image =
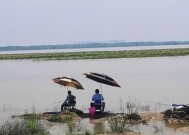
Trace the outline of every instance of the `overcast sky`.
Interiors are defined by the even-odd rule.
[[[61,44],[81,42],[104,41],[115,40],[138,41],[168,41],[172,40],[176,41],[189,40],[189,0],[0,0],[0,46],[15,45],[30,45],[53,44]]]

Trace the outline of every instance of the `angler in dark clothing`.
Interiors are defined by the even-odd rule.
[[[72,92],[70,91],[68,91],[68,95],[66,99],[61,106],[61,111],[65,110],[67,107],[68,109],[74,107],[76,104],[76,97],[70,93]]]

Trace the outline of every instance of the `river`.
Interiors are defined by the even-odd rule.
[[[13,51],[0,51],[0,54],[14,54],[31,53],[41,53],[58,52],[73,52],[90,51],[113,51],[130,50],[141,50],[158,49],[165,49],[182,48],[189,48],[189,45],[187,44],[182,45],[182,44],[180,45],[159,45],[143,46],[136,46],[120,47],[115,47],[99,48],[86,48],[70,49],[57,49],[41,50],[29,50]]]
[[[170,108],[172,103],[181,104],[188,104],[189,72],[189,56],[179,56],[177,57],[130,58],[114,59],[86,60],[48,61],[16,60],[6,60],[0,61],[0,83],[1,81],[0,90],[0,116],[1,118],[0,123],[4,123],[10,115],[25,112],[30,112],[35,108],[36,112],[53,111],[60,111],[60,106],[66,97],[67,93],[67,88],[54,83],[52,79],[57,77],[66,76],[70,76],[78,80],[86,90],[76,90],[73,88],[69,88],[77,98],[77,103],[76,108],[87,111],[93,94],[96,88],[100,89],[105,99],[106,105],[105,111],[115,112],[119,112],[121,106],[124,108],[127,102],[131,101],[141,105],[147,105],[151,104],[151,111],[159,111],[155,103],[161,106],[161,110]],[[121,88],[109,86],[102,83],[102,89],[100,88],[100,84],[94,81],[88,79],[82,74],[87,72],[94,72],[107,74],[116,80],[120,84]]]

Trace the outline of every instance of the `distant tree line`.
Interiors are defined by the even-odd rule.
[[[0,51],[12,51],[29,50],[40,50],[57,49],[72,49],[89,48],[97,48],[114,47],[121,47],[138,46],[146,46],[163,45],[174,45],[189,44],[189,41],[164,41],[160,42],[149,41],[145,42],[110,42],[106,43],[106,42],[99,43],[95,42],[96,43],[84,43],[72,44],[54,45],[40,45],[22,46],[8,46],[0,47]]]

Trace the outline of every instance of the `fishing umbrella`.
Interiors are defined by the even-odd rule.
[[[76,89],[84,89],[82,85],[75,79],[71,77],[67,76],[63,77],[61,77],[55,78],[53,80],[54,82],[63,86],[66,86],[67,88],[68,91],[68,87],[72,87]]]
[[[90,72],[88,73],[83,73],[86,77],[87,78],[88,78],[95,81],[100,83],[100,88],[102,83],[108,85],[117,87],[121,87],[115,80],[107,75],[98,73]],[[102,88],[101,89],[102,91]]]

